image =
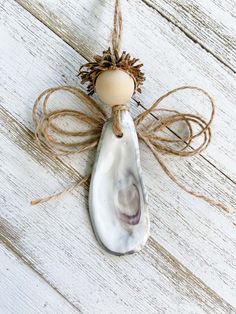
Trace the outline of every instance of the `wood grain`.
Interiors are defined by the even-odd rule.
[[[158,169],[155,173],[156,164],[146,147],[141,147],[145,180],[149,194],[152,219],[152,236],[145,251],[138,255],[125,258],[116,258],[106,254],[96,243],[91,228],[87,212],[87,191],[80,190],[60,201],[35,208],[29,207],[29,201],[34,197],[50,193],[61,188],[87,171],[93,163],[93,157],[80,155],[70,159],[53,159],[38,150],[32,140],[31,108],[35,96],[50,85],[69,84],[77,84],[75,77],[78,68],[86,60],[14,2],[9,1],[0,6],[1,14],[0,38],[6,43],[0,47],[1,57],[0,61],[1,81],[0,91],[1,113],[1,181],[3,182],[1,214],[2,225],[9,230],[3,234],[10,241],[12,250],[19,252],[30,261],[36,271],[76,307],[84,312],[117,312],[155,313],[157,308],[160,312],[176,313],[176,308],[179,313],[235,313],[235,294],[236,270],[235,257],[236,247],[235,228],[233,224],[234,215],[226,217],[217,210],[180,192]],[[213,197],[220,196],[231,207],[235,207],[235,184],[203,158],[195,158],[185,161],[167,159],[170,165],[179,176],[189,180],[194,188],[199,188],[200,183],[204,192],[210,193]],[[216,94],[224,98],[229,98],[224,87]],[[142,109],[132,102],[133,113],[137,114]],[[227,77],[225,67],[220,68],[222,72],[231,83],[231,74]],[[60,102],[68,102],[69,98],[65,96]],[[219,145],[218,138],[212,145]],[[225,107],[226,117],[230,115]],[[232,163],[226,166],[232,169]],[[101,36],[101,43],[106,41]],[[143,99],[149,96],[144,93]],[[12,232],[17,236],[11,237]]]
[[[74,309],[72,305],[70,304],[39,276],[31,269],[25,265],[23,261],[13,254],[13,252],[0,242],[0,257],[1,261],[0,266],[1,279],[0,292],[0,311],[5,314],[14,313],[22,313],[26,314],[39,313],[61,313],[65,314],[70,313],[78,313],[79,311]],[[0,240],[2,243],[2,237],[0,236]]]
[[[205,50],[213,55],[218,60],[229,68],[235,73],[236,69],[236,5],[235,1],[229,0],[225,1],[217,0],[203,1],[205,0],[193,0],[189,1],[183,0],[182,1],[176,0],[173,1],[163,0],[158,1],[154,0],[143,0],[147,5],[154,9],[160,14],[177,27],[194,42],[200,45]]]
[[[53,287],[64,298],[70,301],[74,308],[86,313],[100,313],[104,311],[108,313],[129,313],[133,311],[140,313],[147,311],[151,313],[156,313],[156,308],[160,312],[176,313],[176,308],[179,312],[210,313],[233,313],[234,308],[215,293],[151,237],[147,246],[144,251],[138,254],[121,258],[112,256],[100,248],[93,235],[87,213],[84,209],[87,204],[83,190],[67,196],[64,201],[46,205],[43,209],[33,210],[28,201],[35,190],[42,191],[47,190],[42,180],[35,183],[35,169],[41,174],[42,178],[47,178],[47,185],[57,186],[59,179],[63,185],[68,177],[67,171],[61,171],[65,167],[52,166],[50,170],[47,165],[54,164],[53,160],[39,151],[35,154],[35,148],[32,142],[32,134],[19,124],[15,119],[2,109],[0,113],[0,119],[5,125],[6,129],[0,128],[1,142],[5,144],[5,149],[0,156],[3,163],[3,169],[6,169],[5,162],[9,162],[12,166],[7,173],[1,173],[1,179],[5,182],[2,194],[2,198],[6,200],[14,188],[14,197],[3,203],[4,209],[1,213],[1,230],[0,239],[32,269]],[[28,185],[23,183],[27,179]],[[66,204],[71,204],[69,209]],[[25,169],[21,170],[23,164]],[[34,159],[29,158],[30,154]]]

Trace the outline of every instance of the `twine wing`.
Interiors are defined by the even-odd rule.
[[[223,204],[217,201],[190,189],[187,185],[179,181],[166,165],[160,156],[161,154],[165,154],[174,156],[185,157],[197,155],[207,148],[211,140],[211,127],[215,112],[215,105],[212,97],[207,92],[200,88],[191,86],[183,86],[170,91],[159,98],[150,108],[139,115],[134,119],[139,138],[145,142],[168,177],[178,185],[182,189],[188,193],[209,203],[223,209],[224,211],[229,212],[228,208]],[[198,115],[186,113],[181,113],[175,110],[165,109],[159,109],[158,107],[164,99],[174,94],[184,90],[190,90],[199,92],[206,96],[209,101],[211,108],[211,113],[208,121],[202,118]],[[162,134],[166,128],[173,132],[172,128],[179,122],[183,122],[185,124],[187,131],[187,136],[181,137],[175,134],[174,138],[165,137]],[[154,112],[167,113],[167,117],[162,117],[146,124],[145,121],[149,114],[154,113]],[[196,146],[194,141],[200,139],[200,140]]]
[[[63,86],[61,87],[48,89],[39,95],[34,104],[32,115],[33,120],[35,124],[35,138],[39,146],[43,150],[49,150],[52,154],[52,156],[59,156],[79,153],[96,148],[100,137],[102,128],[104,123],[107,119],[106,113],[102,110],[98,104],[82,91],[76,88],[69,86]],[[88,109],[89,113],[85,113],[81,110],[63,109],[49,111],[48,107],[49,98],[55,93],[61,91],[68,92],[78,98],[84,106]],[[84,184],[90,180],[90,175],[87,175],[78,182],[77,182],[60,192],[55,194],[31,201],[32,205],[42,204],[42,203],[62,197],[67,193]],[[70,131],[60,125],[60,121],[64,118],[73,118],[77,120],[79,127],[84,126],[89,127],[85,130]]]
[[[67,155],[82,152],[96,147],[100,136],[102,127],[107,118],[105,113],[96,102],[79,89],[68,86],[62,86],[62,87],[46,89],[35,101],[33,109],[32,117],[35,124],[35,137],[38,144],[42,149],[48,148],[54,155]],[[65,91],[77,97],[84,106],[88,109],[89,113],[85,113],[80,110],[64,109],[49,111],[48,108],[48,103],[51,96],[55,93],[60,91]],[[87,130],[70,131],[60,125],[61,120],[65,118],[73,118],[77,120],[79,126],[87,127]],[[41,104],[41,112],[39,109]]]

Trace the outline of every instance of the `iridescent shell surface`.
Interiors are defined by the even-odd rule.
[[[95,234],[99,242],[111,253],[119,255],[137,252],[143,248],[148,238],[150,225],[147,207],[146,194],[142,178],[142,172],[140,164],[139,144],[134,124],[129,112],[125,111],[121,115],[121,121],[123,137],[119,138],[113,134],[111,121],[106,122],[104,126],[98,147],[90,185],[89,200],[89,207],[90,215]]]

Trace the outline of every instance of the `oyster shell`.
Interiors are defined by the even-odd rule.
[[[94,231],[99,242],[111,253],[118,255],[137,252],[142,249],[146,242],[149,234],[149,214],[147,209],[146,194],[142,179],[142,172],[140,162],[138,139],[133,121],[128,111],[121,112],[121,121],[123,137],[119,138],[114,135],[112,129],[112,121],[110,120],[104,125],[96,156],[91,179],[89,197],[89,211]]]

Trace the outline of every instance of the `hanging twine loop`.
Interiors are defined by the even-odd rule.
[[[116,0],[115,4],[114,17],[113,27],[112,38],[112,52],[115,57],[115,59],[118,59],[120,55],[121,46],[123,29],[123,19],[122,15],[121,6],[120,0]]]
[[[119,59],[120,55],[122,39],[123,27],[123,19],[120,0],[116,0],[115,2],[114,19],[113,25],[112,40],[112,52],[114,60],[114,69],[116,69],[116,62],[115,60]],[[112,129],[113,127],[113,133],[118,137],[122,137],[123,134],[121,126],[121,112],[125,110],[128,110],[128,106],[124,104],[122,105],[117,105],[112,107],[112,114],[113,124]]]

